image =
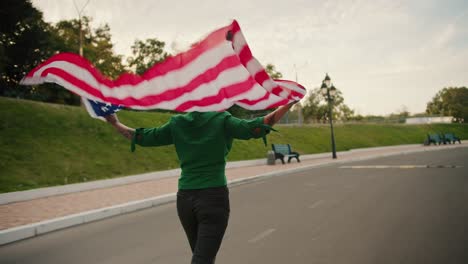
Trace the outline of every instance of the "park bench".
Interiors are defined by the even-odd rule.
[[[433,143],[435,144],[433,145],[439,145],[443,143],[444,144],[445,144],[445,140],[444,139],[441,135],[437,134],[428,134],[427,141],[429,146],[430,145]]]
[[[450,144],[454,144],[458,141],[461,145],[461,141],[460,138],[456,137],[455,134],[451,133],[445,133],[444,136],[445,141]]]
[[[272,144],[272,148],[274,152],[275,156],[275,160],[278,159],[280,159],[284,165],[285,163],[284,158],[288,157],[288,162],[289,164],[292,158],[296,158],[298,162],[300,162],[299,155],[299,153],[291,151],[291,147],[290,144]]]

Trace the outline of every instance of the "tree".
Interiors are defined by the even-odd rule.
[[[326,111],[325,107],[327,106],[320,103],[324,100],[320,93],[320,89],[316,87],[316,89],[311,90],[308,94],[306,99],[304,103],[303,110],[304,119],[307,120],[313,120],[319,123],[323,116]]]
[[[0,14],[2,18],[0,25],[0,95],[52,102],[72,104],[79,104],[79,97],[54,84],[47,84],[36,86],[19,86],[19,82],[29,71],[54,54],[60,52],[79,52],[79,21],[75,19],[61,21],[54,25],[44,22],[40,11],[33,7],[30,0],[5,0],[0,2]],[[122,55],[114,55],[109,25],[101,26],[94,30],[90,27],[91,18],[83,16],[84,46],[84,56],[89,60],[106,76],[113,78],[121,74],[125,69],[122,63]]]
[[[49,41],[50,39],[49,25],[43,21],[42,13],[34,7],[30,0],[4,0],[0,2],[0,15],[2,19],[0,26],[0,95],[16,97],[27,97],[32,90],[23,89],[18,85],[20,80],[24,77],[26,73],[43,61],[54,52],[50,49]]]
[[[329,117],[329,110],[328,103],[326,99],[321,93],[320,88],[316,88],[309,92],[309,93],[304,104],[303,109],[304,119],[313,121],[323,123],[327,121]],[[333,120],[338,120],[345,121],[352,120],[354,115],[354,111],[348,106],[344,103],[344,99],[341,91],[337,89],[334,97],[332,103],[332,115]]]
[[[265,70],[272,79],[281,79],[283,77],[282,73],[276,70],[274,65],[270,63],[268,63],[265,68]]]
[[[426,113],[432,115],[453,116],[457,122],[468,122],[468,87],[447,87],[449,88],[444,88],[437,93],[430,102],[427,102]]]
[[[349,121],[354,119],[355,111],[350,108],[350,107],[343,103],[339,106],[338,107],[338,111],[340,120],[343,121]]]
[[[93,29],[90,24],[92,18],[84,16],[81,21],[83,33],[83,56],[87,59],[105,76],[112,79],[118,76],[126,70],[122,62],[122,56],[114,53],[111,38],[110,29],[107,24]],[[78,53],[79,49],[79,39],[80,23],[78,19],[62,20],[55,24],[48,27],[49,37],[48,41],[50,53],[69,52]],[[58,85],[49,83],[36,86],[27,86],[23,89],[29,89],[29,94],[26,98],[56,103],[80,105],[80,97]]]
[[[76,19],[60,21],[53,26],[42,21],[42,13],[36,10],[29,1],[18,1],[18,7],[12,8],[11,12],[17,11],[16,21],[17,28],[9,33],[2,33],[2,43],[11,43],[11,45],[2,46],[1,52],[5,54],[6,62],[0,68],[6,68],[2,73],[2,87],[6,87],[7,92],[2,92],[2,95],[57,103],[72,104],[78,105],[81,98],[55,84],[47,84],[31,86],[18,86],[19,82],[27,72],[54,54],[61,52],[72,52],[77,53],[79,49],[79,21]],[[90,28],[91,17],[82,17],[82,26],[84,34],[83,49],[84,56],[104,75],[110,78],[114,78],[124,72],[125,68],[121,61],[123,56],[114,54],[109,25],[106,24],[95,29]],[[25,19],[21,20],[24,11],[27,15]]]
[[[149,38],[144,41],[136,40],[132,46],[132,52],[133,56],[130,56],[127,60],[129,67],[134,68],[136,73],[140,75],[142,74],[154,65],[161,62],[165,60],[170,54],[164,51],[165,46],[165,42],[159,40],[155,38]]]
[[[93,29],[90,24],[92,20],[90,17],[83,16],[81,21],[83,33],[83,56],[87,59],[105,76],[111,78],[115,78],[127,70],[126,69],[122,62],[124,56],[115,54],[113,50],[113,45],[111,40],[110,27],[106,24]],[[54,49],[58,52],[71,52],[78,53],[79,49],[79,32],[80,28],[78,19],[74,19],[70,20],[64,20],[57,23],[52,29],[56,40],[54,43]]]
[[[113,49],[113,45],[111,41],[110,27],[106,24],[102,26],[95,29],[92,38],[91,47],[88,52],[91,60],[94,56],[93,64],[105,75],[112,78],[115,78],[120,75],[127,70],[123,63],[123,56],[114,53]]]
[[[410,116],[410,112],[408,110],[407,106],[403,105],[396,113],[391,113],[386,119],[391,122],[405,123],[406,119]]]

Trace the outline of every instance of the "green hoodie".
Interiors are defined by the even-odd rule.
[[[263,117],[250,120],[239,119],[226,112],[192,112],[184,114],[175,115],[165,124],[156,128],[137,128],[132,143],[132,152],[135,148],[135,144],[142,146],[158,146],[174,144],[175,146],[182,172],[178,184],[178,189],[198,189],[223,186],[227,184],[225,173],[226,158],[232,146],[233,139],[241,139],[245,140],[253,138],[264,138],[269,132],[271,128],[263,123]]]

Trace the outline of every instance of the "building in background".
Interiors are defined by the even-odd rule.
[[[453,117],[451,116],[439,116],[435,117],[412,117],[406,118],[405,124],[425,124],[444,123],[452,123],[453,121]]]

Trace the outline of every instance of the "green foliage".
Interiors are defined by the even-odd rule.
[[[19,81],[23,78],[25,74],[53,53],[49,48],[50,31],[48,31],[49,25],[42,20],[42,13],[34,8],[29,0],[4,0],[0,2],[0,15],[2,19],[0,26],[0,95],[16,97],[28,97],[31,91],[18,86]]]
[[[326,97],[321,94],[321,90],[317,88],[309,92],[303,107],[303,112],[305,120],[307,120],[319,123],[323,123],[328,122],[329,112],[329,108]],[[343,96],[340,90],[337,89],[334,97],[331,103],[332,108],[333,120],[339,120],[344,121],[353,120],[354,116],[354,111],[345,104]]]
[[[309,92],[305,101],[303,105],[303,109],[304,119],[307,120],[314,120],[319,121],[322,117],[326,115],[326,105],[321,104],[323,98],[320,94],[320,90],[318,88]]]
[[[137,147],[136,153],[130,152],[130,143],[106,123],[89,117],[85,110],[81,107],[42,103],[15,99],[0,98],[0,180],[0,192],[7,192],[111,178],[154,171],[178,168],[178,160],[173,146],[150,148]],[[337,150],[341,151],[356,148],[415,143],[423,143],[427,133],[451,132],[464,139],[468,138],[467,124],[413,125],[380,125],[336,125],[335,130]],[[276,126],[279,132],[272,132],[268,137],[268,143],[289,143],[302,154],[329,152],[331,148],[329,126],[314,126],[292,127]],[[159,126],[168,121],[171,114],[149,112],[121,111],[118,116],[122,122],[132,127],[150,127]],[[246,141],[236,140],[229,156],[229,161],[264,158],[270,146],[264,147],[262,140],[252,140]]]
[[[354,115],[355,115],[354,110],[353,111],[350,107],[343,103],[339,106],[338,107],[337,111],[340,116],[340,120],[344,121],[348,121],[353,119]]]
[[[55,39],[54,46],[53,48],[58,52],[68,52],[79,53],[79,30],[80,26],[79,24],[79,20],[75,19],[70,20],[63,20],[58,22],[54,25],[51,25],[51,31],[53,32]],[[91,35],[90,28],[90,17],[83,17],[82,22],[81,20],[83,35],[83,49],[84,51],[89,44]]]
[[[60,21],[55,25],[51,25],[43,21],[42,13],[34,8],[30,0],[6,0],[1,2],[0,14],[2,18],[0,37],[0,95],[19,98],[23,98],[58,103],[79,104],[80,98],[54,84],[48,84],[37,86],[20,86],[19,82],[29,71],[54,54],[60,52],[79,52],[79,43],[80,21],[76,19]],[[84,41],[83,45],[84,55],[90,61],[106,76],[113,78],[125,71],[122,61],[122,55],[114,55],[109,25],[104,25],[93,30],[90,25],[91,18],[83,17],[81,21],[84,34]]]
[[[83,33],[83,56],[89,60],[103,75],[113,79],[127,70],[122,63],[123,56],[114,54],[110,31],[110,27],[106,24],[93,29],[90,24],[92,20],[90,17],[84,16],[81,21],[81,25]],[[70,52],[79,53],[79,40],[80,22],[77,18],[70,20],[64,20],[59,22],[54,26],[51,29],[56,39],[54,48],[56,52]]]
[[[163,61],[170,55],[164,51],[165,42],[159,40],[155,38],[151,38],[144,41],[138,40],[135,41],[133,46],[131,47],[133,56],[129,57],[127,60],[130,68],[134,68],[136,73],[140,75],[145,72],[154,65]]]
[[[407,118],[411,115],[410,114],[406,106],[402,106],[402,108],[395,113],[391,113],[386,119],[389,120],[396,120],[396,122],[401,123],[405,123]]]
[[[365,116],[360,116],[362,117],[361,121],[373,123],[378,123],[385,122],[386,118],[384,116],[372,115],[369,115]]]
[[[455,118],[457,122],[468,122],[468,88],[464,87],[450,87],[448,88],[444,88],[435,95],[431,101],[427,103],[426,113],[431,115],[452,116]]]
[[[274,65],[269,63],[269,64],[266,65],[265,70],[272,79],[281,79],[283,76],[281,72],[277,71]]]
[[[122,63],[122,56],[114,54],[111,40],[110,29],[107,24],[94,29],[90,27],[91,18],[87,17],[83,17],[81,21],[81,25],[83,33],[83,56],[89,60],[102,74],[110,78],[114,78],[124,72],[125,68]],[[49,35],[47,40],[49,53],[70,52],[78,53],[79,49],[79,41],[80,21],[76,19],[60,21],[54,25],[50,25],[48,28]],[[62,87],[55,84],[45,84],[36,86],[25,86],[21,88],[27,92],[27,95],[18,97],[48,102],[77,105],[80,105],[80,98]],[[49,56],[42,58],[46,60]]]

